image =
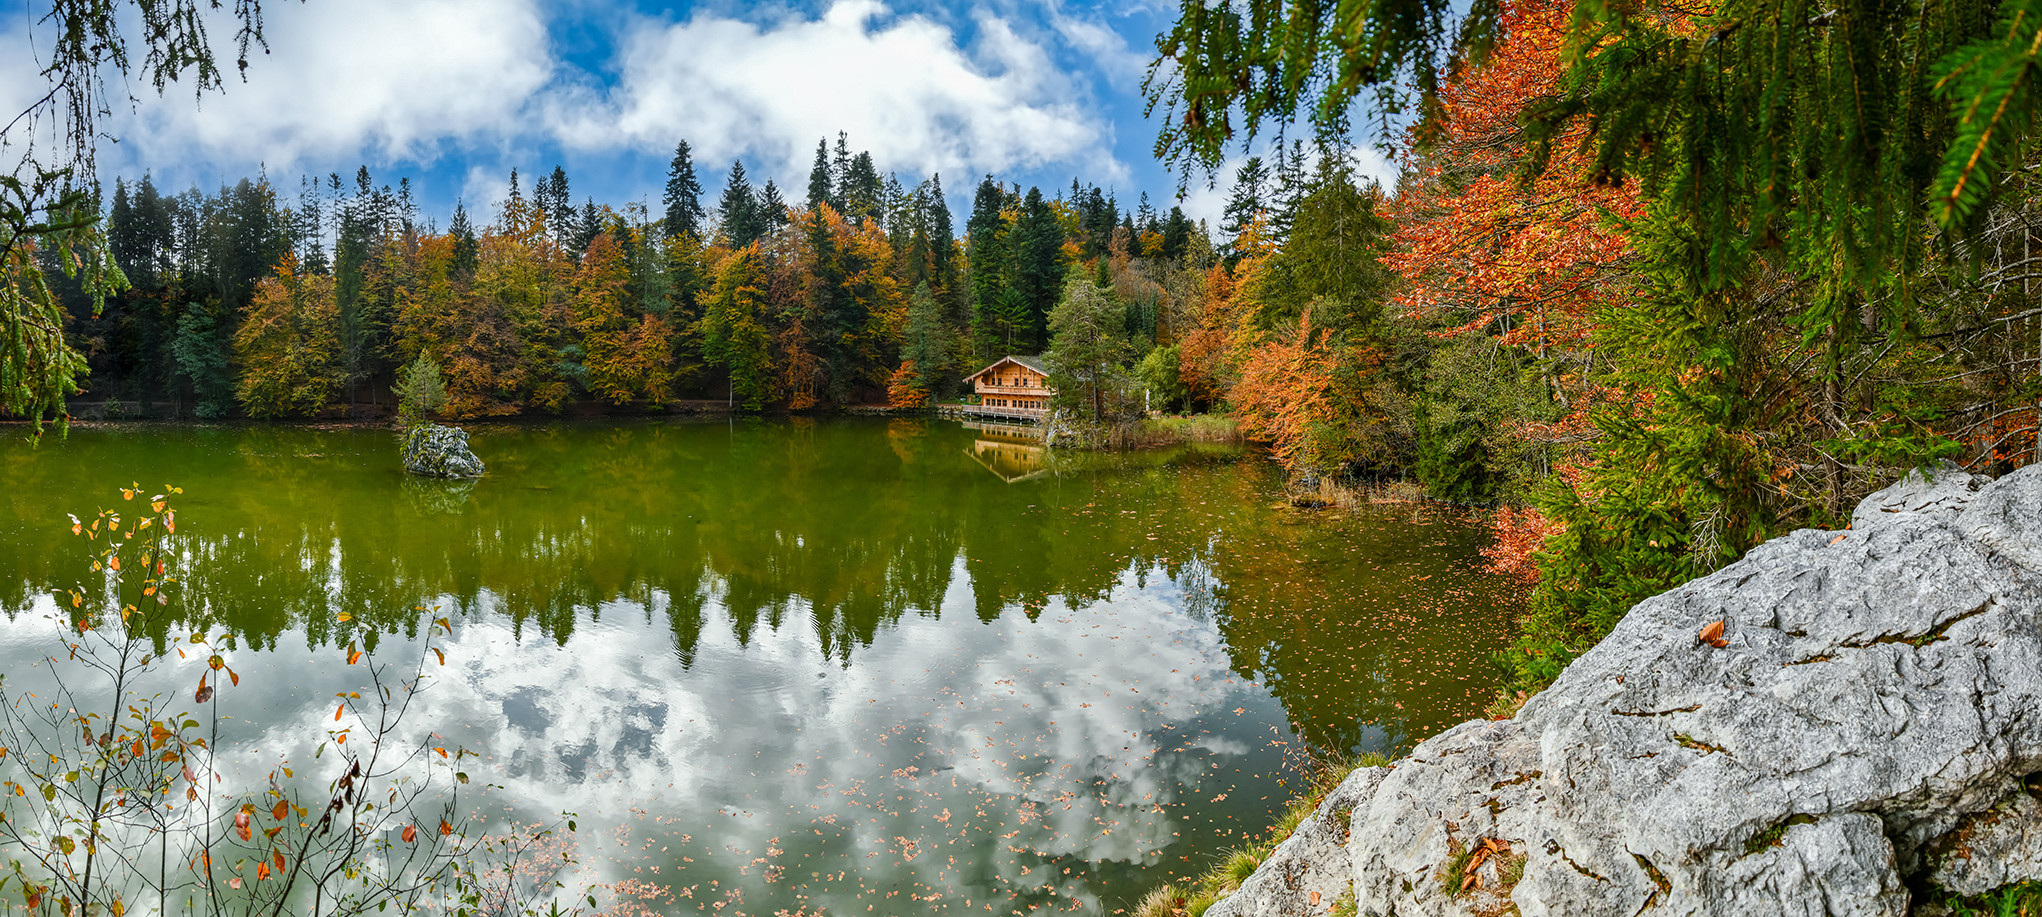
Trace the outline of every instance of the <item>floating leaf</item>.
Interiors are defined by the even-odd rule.
[[[407,843],[413,843],[416,839],[416,831],[415,826],[407,824],[403,829],[401,835],[403,841]]]

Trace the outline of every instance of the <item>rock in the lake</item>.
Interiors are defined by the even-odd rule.
[[[1214,914],[1306,914],[1291,901],[1248,891],[1331,866],[1347,870],[1363,915],[1477,915],[1516,910],[1525,917],[1669,914],[1905,915],[1913,878],[1969,894],[2042,875],[2042,677],[2042,465],[1991,482],[1951,468],[1908,479],[1862,502],[1849,532],[1800,530],[1760,546],[1729,567],[1641,603],[1605,639],[1509,720],[1468,722],[1423,742],[1355,798],[1345,857],[1314,853],[1310,867],[1275,856]],[[1698,638],[1720,620],[1722,647]]]
[[[426,424],[414,428],[406,434],[402,450],[402,459],[407,471],[417,475],[441,478],[469,478],[482,476],[485,467],[469,448],[467,432],[457,427]]]

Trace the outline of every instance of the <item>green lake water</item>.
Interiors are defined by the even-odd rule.
[[[1049,454],[1022,439],[949,422],[864,419],[473,427],[472,443],[490,473],[475,483],[422,482],[399,473],[389,431],[274,427],[83,427],[34,447],[13,433],[0,443],[0,659],[13,687],[52,645],[53,594],[82,580],[86,553],[65,519],[119,503],[119,486],[177,484],[185,581],[174,608],[191,628],[238,633],[241,688],[224,693],[233,736],[255,756],[308,755],[339,693],[361,685],[336,648],[357,641],[383,660],[414,658],[433,617],[452,619],[446,659],[411,715],[424,728],[477,752],[490,791],[475,804],[482,820],[537,822],[576,812],[580,883],[636,879],[660,887],[659,913],[1007,913],[1034,910],[1113,914],[1153,885],[1203,868],[1230,846],[1264,830],[1294,788],[1303,746],[1394,752],[1478,712],[1494,690],[1513,589],[1479,569],[1483,530],[1457,511],[1398,503],[1309,513],[1283,504],[1276,467],[1253,452],[1201,446],[1125,455]]]

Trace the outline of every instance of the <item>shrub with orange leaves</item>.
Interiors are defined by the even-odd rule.
[[[904,360],[891,375],[887,389],[890,405],[897,409],[918,409],[927,405],[929,397],[914,360]]]

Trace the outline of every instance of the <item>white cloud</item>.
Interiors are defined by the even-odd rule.
[[[748,154],[759,171],[789,177],[805,174],[817,139],[847,130],[856,149],[869,149],[884,170],[970,174],[1068,162],[1085,165],[1103,181],[1124,175],[1125,167],[1112,160],[1108,125],[1085,104],[1087,91],[1062,72],[1042,45],[1022,37],[1005,19],[979,14],[973,47],[964,49],[952,29],[921,15],[896,16],[877,0],[839,0],[817,19],[793,15],[763,25],[701,13],[684,22],[643,28],[621,43],[617,85],[604,93],[585,86],[561,93],[549,102],[550,120],[563,144],[583,149],[627,146],[649,152],[670,149],[679,138],[691,141],[699,161],[716,168]]]
[[[189,95],[174,88],[163,99],[148,98],[134,117],[117,117],[112,130],[125,141],[117,158],[133,160],[125,172],[173,164],[181,155],[226,163],[263,162],[276,171],[309,160],[370,156],[388,160],[431,161],[445,144],[485,142],[512,134],[527,100],[550,81],[554,72],[545,25],[531,0],[353,0],[347,3],[280,4],[266,11],[271,55],[252,58],[245,83],[229,75],[226,91],[193,105]],[[216,26],[215,35],[232,33]]]

